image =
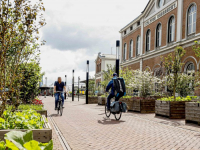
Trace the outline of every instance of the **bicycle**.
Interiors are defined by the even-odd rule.
[[[111,112],[111,108],[110,106],[110,111],[108,111],[107,106],[107,102],[105,105],[105,113],[106,117],[108,117],[109,118],[111,114],[112,113],[115,117],[116,120],[120,120],[120,119],[122,115],[122,102],[119,101],[119,111],[117,112]],[[115,100],[113,97],[114,100],[110,100],[112,101],[116,101]],[[112,103],[113,102],[111,102],[111,103]]]
[[[56,91],[56,93],[60,93],[59,98],[57,105],[57,112],[59,116],[59,112],[60,112],[60,116],[62,116],[63,111],[63,107],[61,95],[63,92],[60,91]]]

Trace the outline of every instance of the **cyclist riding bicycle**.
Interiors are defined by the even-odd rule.
[[[63,83],[61,77],[58,77],[58,81],[55,82],[54,85],[55,101],[55,111],[57,108],[57,106],[60,94],[61,94],[62,101],[63,107],[64,109],[64,94],[62,93],[56,92],[58,91],[63,92],[63,87],[66,93],[66,87],[64,83],[64,81]]]
[[[117,101],[122,97],[126,95],[125,87],[125,83],[124,81],[121,77],[120,79],[122,79],[121,81],[116,79],[119,79],[117,76],[117,73],[114,73],[113,76],[112,80],[109,82],[106,88],[106,92],[110,92],[109,91],[111,87],[111,92],[107,98],[107,108],[109,112],[110,110],[110,100],[114,97],[115,97],[115,101]],[[124,83],[120,84],[122,83],[119,84],[117,83],[122,81]]]

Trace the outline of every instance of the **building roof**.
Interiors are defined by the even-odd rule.
[[[129,23],[119,31],[120,33],[124,30],[129,26],[132,24],[141,17],[147,8],[150,3],[151,0],[149,0],[145,8],[138,17],[137,17]]]

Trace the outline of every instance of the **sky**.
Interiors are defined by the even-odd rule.
[[[79,75],[81,80],[86,80],[86,61],[89,60],[90,62],[90,76],[94,78],[95,70],[95,60],[99,52],[103,54],[111,54],[111,48],[114,55],[115,53],[115,46],[116,40],[120,40],[119,30],[125,26],[137,17],[144,9],[148,2],[148,0],[55,0],[43,0],[46,11],[44,12],[44,16],[46,20],[47,25],[40,30],[40,35],[41,39],[46,41],[46,45],[41,47],[41,60],[40,64],[42,68],[42,70],[45,74],[44,78],[47,77],[47,85],[49,86],[57,80],[57,77],[62,77],[63,81],[66,74],[67,76],[67,84],[71,86],[72,80],[72,70],[75,69],[75,82],[77,82]]]

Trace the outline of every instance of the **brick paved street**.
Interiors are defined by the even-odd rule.
[[[120,121],[115,121],[113,114],[110,119],[106,118],[104,112],[104,107],[96,105],[85,105],[83,98],[79,103],[75,98],[75,102],[71,102],[71,98],[69,98],[65,104],[64,112],[62,117],[56,115],[57,112],[53,110],[54,108],[54,97],[47,97],[46,99],[42,99],[46,107],[54,120],[68,143],[73,150],[177,150],[196,150],[200,149],[200,130],[199,126],[195,125],[185,125],[184,120],[171,120],[159,117],[155,117],[154,114],[150,114],[146,115],[132,112],[123,114]],[[56,141],[56,146],[59,147],[58,145],[59,140]]]

